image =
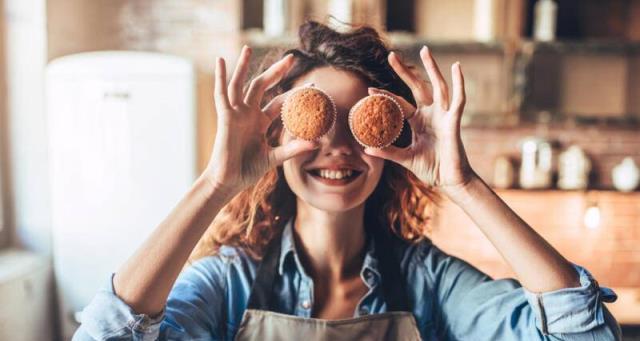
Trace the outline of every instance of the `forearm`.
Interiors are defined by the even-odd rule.
[[[483,232],[511,267],[524,287],[533,292],[545,292],[562,288],[579,286],[578,275],[567,260],[502,201],[480,177],[474,176],[466,185],[458,188],[444,190],[448,197],[466,212],[466,213]]]
[[[230,198],[230,194],[214,188],[211,183],[200,177],[185,196],[130,258],[123,265],[114,276],[114,287],[116,294],[136,312],[153,316],[159,314],[165,306],[168,295],[173,285],[194,247],[214,218]]]

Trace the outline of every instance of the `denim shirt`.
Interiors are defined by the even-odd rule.
[[[612,290],[599,286],[588,271],[574,264],[582,286],[541,293],[530,292],[513,279],[493,280],[464,261],[443,252],[427,240],[405,247],[400,262],[401,272],[413,314],[423,340],[620,340],[620,327],[602,303],[615,301],[617,297]],[[259,263],[241,249],[224,246],[217,255],[201,259],[182,272],[171,291],[165,308],[160,316],[154,318],[136,313],[114,293],[111,275],[105,288],[99,291],[82,313],[82,323],[72,340],[233,340],[242,318]],[[313,282],[302,267],[294,243],[291,219],[286,225],[281,238],[282,250],[279,261],[279,279],[274,289],[277,294],[278,312],[311,318],[314,299]],[[355,308],[354,317],[385,312],[386,308],[379,283],[378,261],[374,255],[374,242],[367,242],[367,250],[360,275],[369,290]]]

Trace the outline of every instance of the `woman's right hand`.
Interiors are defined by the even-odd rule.
[[[218,57],[215,71],[214,98],[217,115],[217,131],[211,157],[203,175],[212,185],[215,190],[221,191],[231,197],[252,185],[268,171],[292,157],[317,148],[317,142],[295,139],[281,146],[272,147],[267,144],[266,131],[273,120],[280,114],[280,110],[285,94],[279,95],[263,108],[260,107],[265,91],[277,84],[293,65],[293,55],[288,55],[272,65],[264,72],[252,80],[246,92],[243,94],[243,87],[248,68],[251,49],[245,45],[241,52],[238,64],[228,86],[226,84],[226,67],[224,59]]]

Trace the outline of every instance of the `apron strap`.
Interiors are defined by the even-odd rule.
[[[367,225],[371,227],[370,232],[374,239],[375,247],[375,255],[378,261],[381,278],[381,287],[383,292],[383,296],[387,305],[387,311],[411,311],[405,288],[404,278],[400,270],[400,261],[404,253],[405,247],[404,243],[387,228],[379,226],[373,222]]]
[[[375,254],[378,261],[381,277],[381,286],[384,299],[387,304],[387,311],[410,311],[403,278],[400,269],[400,263],[403,247],[394,246],[393,241],[400,242],[397,237],[385,229],[378,227],[374,223],[369,231],[375,244]],[[273,301],[276,278],[278,271],[278,264],[281,251],[281,245],[282,231],[273,237],[264,253],[263,259],[257,269],[255,280],[251,288],[247,309],[275,311],[275,306]]]
[[[281,251],[281,245],[282,231],[273,237],[266,250],[260,264],[257,269],[255,281],[252,285],[248,303],[247,309],[265,310],[274,311],[272,301],[276,276],[278,272],[278,262]]]

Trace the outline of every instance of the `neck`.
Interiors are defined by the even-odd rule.
[[[349,211],[337,213],[320,210],[298,201],[296,217],[294,223],[294,236],[299,252],[300,259],[309,275],[315,280],[344,280],[358,276],[364,259],[365,234],[364,229],[364,204]]]

